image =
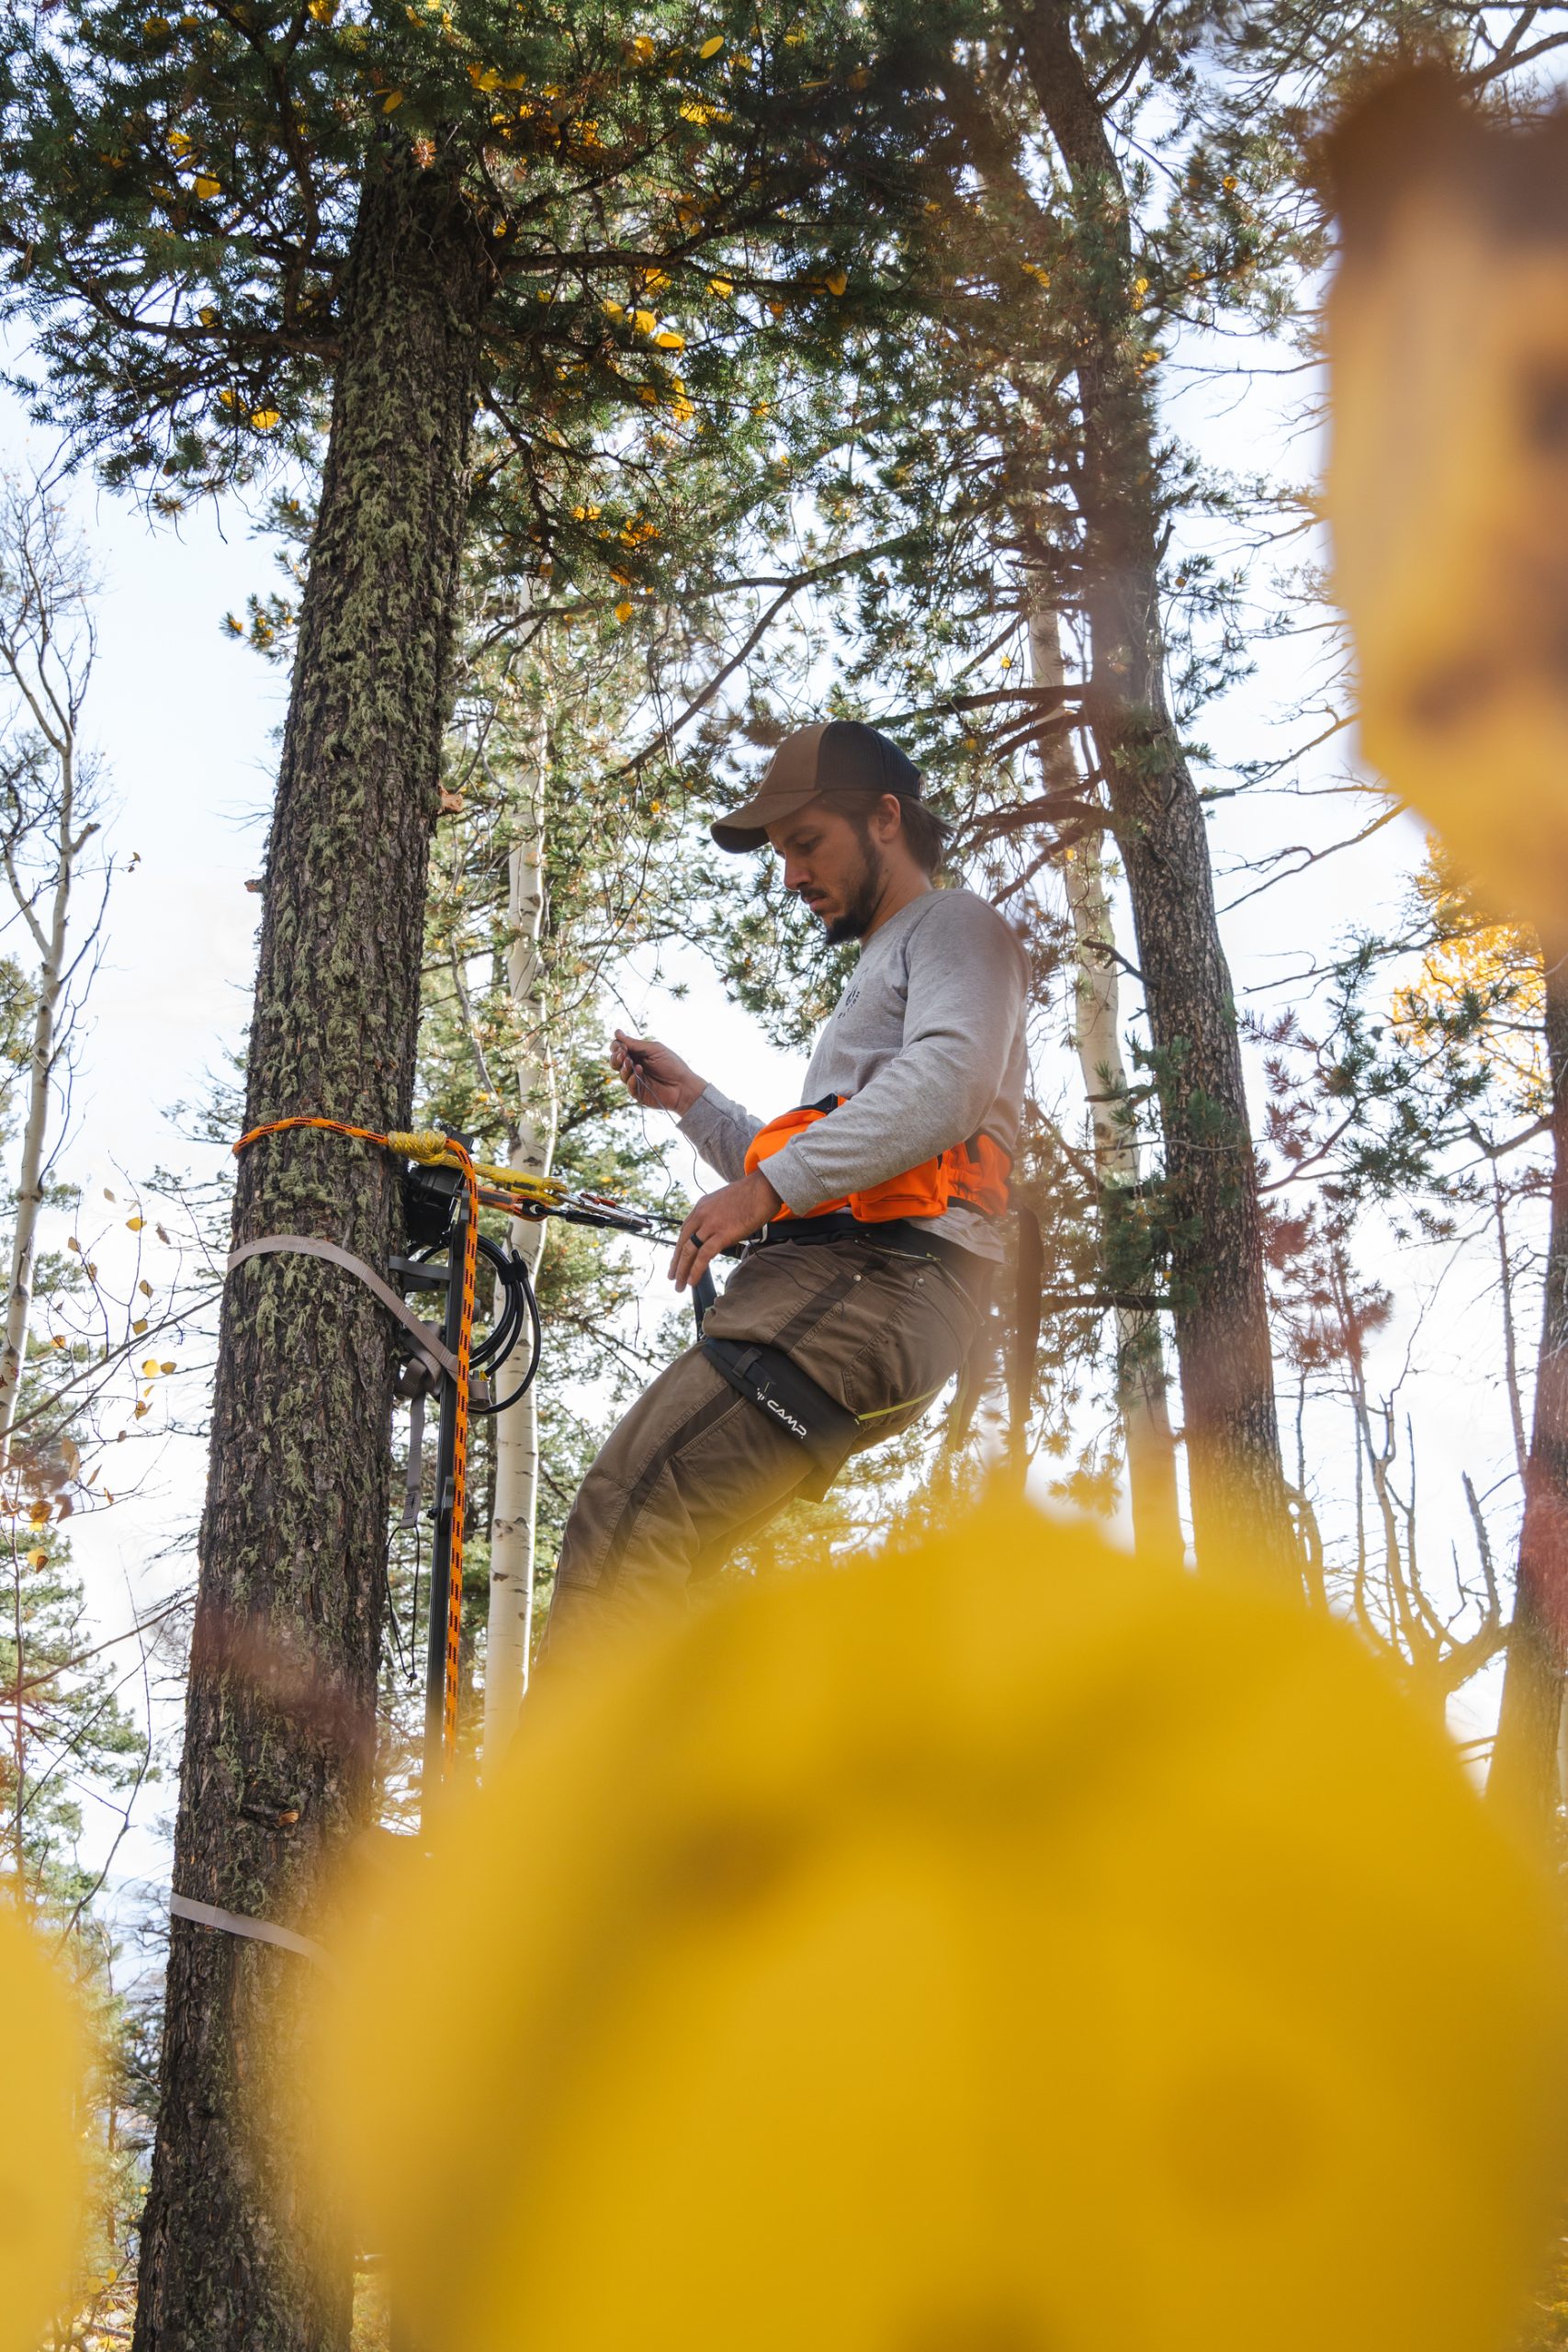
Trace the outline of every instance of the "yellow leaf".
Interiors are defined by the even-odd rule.
[[[1561,583],[1567,511],[1560,389],[1568,362],[1568,256],[1557,202],[1558,165],[1547,133],[1494,130],[1452,98],[1417,99],[1415,79],[1366,106],[1337,136],[1334,177],[1345,189],[1341,263],[1328,313],[1335,421],[1327,484],[1338,600],[1353,626],[1359,674],[1361,734],[1366,759],[1433,825],[1493,916],[1527,915],[1546,936],[1550,963],[1568,936],[1568,819],[1562,785],[1565,748]]]
[[[840,268],[830,273],[825,281],[828,290],[836,297],[841,296],[846,290],[848,282],[847,272]]]
[[[231,390],[224,389],[220,390],[219,397],[221,404],[229,408],[234,407],[237,403],[238,395]]]
[[[135,1404],[133,1418],[138,1420],[146,1416],[150,1408],[146,1401],[139,1401]]]
[[[150,38],[157,38],[167,34],[171,28],[169,21],[162,17],[152,16],[144,20],[143,28],[144,34]]]
[[[142,1362],[141,1370],[144,1375],[156,1375],[159,1368],[157,1360],[150,1357]]]
[[[137,1287],[142,1295],[150,1299],[152,1295],[152,1286],[146,1279],[139,1281]]]
[[[219,322],[220,315],[217,309],[211,306],[203,306],[198,311],[198,320],[203,325],[213,326]]]
[[[250,421],[254,428],[261,431],[269,431],[280,422],[280,413],[274,409],[264,409],[252,412]]]
[[[64,1350],[68,1344],[67,1339],[62,1334],[53,1334],[51,1340],[51,1345],[57,1350]]]
[[[731,282],[722,278],[716,278],[709,280],[709,290],[716,296],[721,299],[729,299],[734,291]]]
[[[337,0],[308,0],[308,12],[313,19],[319,22],[331,22],[335,13]]]
[[[652,334],[657,324],[657,316],[653,311],[644,309],[637,309],[631,312],[632,325],[637,332],[646,334]]]
[[[160,1363],[159,1370],[165,1374],[172,1374],[176,1369],[175,1360],[164,1360]]]
[[[628,601],[623,601],[615,606],[615,616],[617,622],[624,625],[633,616],[634,605]]]
[[[169,133],[167,142],[172,152],[178,155],[184,155],[191,150],[194,143],[188,134],[176,130]]]
[[[650,62],[656,54],[656,45],[652,39],[645,34],[634,37],[630,44],[633,52],[638,61],[645,63]]]
[[[397,2253],[409,2335],[458,2346],[1125,2346],[1310,2352],[1497,2346],[1538,2254],[1530,2222],[1561,2178],[1562,1973],[1551,1896],[1430,1724],[1329,1616],[1272,1593],[1251,1561],[1200,1580],[1014,1509],[990,1512],[910,1554],[849,1563],[830,1576],[761,1577],[586,1672],[483,1788],[459,1784],[412,1865],[369,1870],[303,2064],[321,2176]],[[411,1983],[482,1984],[507,2018],[509,2064],[484,2068],[415,2044],[389,2070]],[[466,2205],[457,2262],[453,2151],[493,2190]],[[530,2113],[529,2165],[515,2155],[517,2078],[548,2082]],[[563,2034],[558,1984],[572,1970],[587,2018]],[[1131,1742],[1129,1694],[1158,1690]],[[693,2173],[704,2177],[704,2229],[690,2228]],[[603,2259],[604,2202],[615,2211],[616,2259]]]
[[[682,350],[685,346],[685,338],[681,334],[669,330],[663,330],[653,338],[657,347],[674,351]]]
[[[69,1251],[80,1253],[80,1242],[74,1236],[67,1238],[66,1247]]]
[[[51,1516],[51,1504],[46,1500],[40,1499],[33,1502],[29,1507],[28,1514],[29,1521],[34,1525],[41,1525],[47,1522]]]
[[[194,181],[194,192],[198,198],[204,200],[218,197],[221,192],[221,184],[209,175],[198,175]]]
[[[705,61],[716,55],[724,46],[724,36],[716,35],[712,37],[700,47],[698,53],[700,59]]]
[[[625,306],[612,300],[606,300],[602,302],[602,309],[604,314],[612,318],[619,318],[625,315]]]
[[[140,1216],[135,1216],[126,1220],[127,1228],[133,1232],[138,1232],[144,1228],[145,1219]]]
[[[141,1336],[146,1332],[149,1327],[148,1317],[140,1317],[133,1321],[130,1328],[134,1335]]]
[[[39,1547],[30,1551],[28,1555],[28,1561],[35,1569],[41,1569],[48,1565],[49,1555],[46,1550]]]
[[[404,93],[400,90],[392,90],[382,99],[381,109],[384,114],[389,114],[397,109],[404,101]]]

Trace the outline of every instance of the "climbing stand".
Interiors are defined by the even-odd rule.
[[[325,1259],[352,1272],[375,1292],[400,1325],[397,1394],[411,1404],[410,1448],[402,1525],[416,1526],[422,1509],[424,1405],[433,1393],[438,1401],[427,1629],[422,1810],[456,1759],[468,1439],[471,1416],[501,1412],[518,1401],[537,1375],[542,1350],[540,1319],[525,1258],[479,1232],[479,1210],[489,1206],[526,1221],[551,1217],[664,1242],[673,1238],[659,1221],[612,1198],[472,1159],[462,1137],[435,1131],[373,1131],[311,1114],[269,1123],[246,1132],[232,1148],[236,1156],[269,1135],[303,1128],[319,1129],[389,1151],[406,1161],[404,1196],[408,1250],[390,1263],[401,1297],[368,1266],[337,1245],[302,1235],[270,1235],[238,1247],[229,1258],[230,1269],[254,1256],[292,1251]],[[498,1305],[487,1338],[474,1344],[478,1270],[481,1259],[495,1275]],[[424,1321],[409,1302],[409,1295],[441,1295],[440,1321]],[[527,1366],[508,1389],[502,1376],[526,1334],[529,1349]],[[706,1274],[693,1295],[698,1328],[715,1292]]]

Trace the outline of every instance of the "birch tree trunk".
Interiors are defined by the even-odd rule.
[[[0,665],[8,675],[31,733],[6,742],[0,843],[7,888],[36,955],[36,1001],[0,1367],[0,1477],[9,1468],[18,1392],[27,1351],[48,1150],[53,1073],[68,1014],[66,1003],[71,901],[82,850],[97,829],[82,805],[90,796],[81,764],[79,719],[94,662],[95,635],[87,607],[92,584],[84,552],[67,533],[60,507],[42,485],[8,487],[0,516]],[[51,838],[49,863],[39,882],[30,843],[44,832]],[[47,895],[47,912],[40,918],[37,901]]]
[[[38,922],[7,850],[7,878],[38,951],[37,1001],[28,1066],[28,1093],[17,1190],[17,1208],[6,1304],[4,1350],[0,1356],[0,1477],[9,1467],[13,1428],[28,1334],[61,1005],[64,987],[70,902],[75,858],[81,845],[74,838],[74,741],[64,744],[60,756],[61,791],[56,843],[57,865],[47,925]]]
[[[491,1526],[484,1707],[483,1759],[487,1769],[497,1764],[513,1733],[528,1681],[536,1570],[539,1452],[536,1384],[497,1419],[495,1429],[495,1500]],[[542,944],[546,910],[545,881],[547,749],[541,726],[536,729],[525,757],[517,833],[508,857],[509,937],[508,982],[519,1046],[516,1069],[519,1112],[509,1162],[528,1174],[548,1174],[555,1147],[558,1108],[547,1028]],[[547,1234],[543,1222],[513,1220],[510,1238],[536,1280]]]
[[[1110,1265],[1116,1260],[1117,1194],[1134,1192],[1140,1180],[1140,1155],[1134,1132],[1116,1113],[1129,1092],[1120,1032],[1118,968],[1113,925],[1099,841],[1085,841],[1069,853],[1063,875],[1076,945],[1073,1036],[1090,1117],[1105,1258]],[[1118,1404],[1124,1434],[1130,1502],[1138,1544],[1180,1553],[1182,1541],[1173,1437],[1168,1412],[1163,1344],[1156,1316],[1120,1306],[1116,1310]],[[1032,605],[1028,628],[1032,684],[1059,689],[1065,681],[1059,624],[1053,610]],[[1040,747],[1046,786],[1081,787],[1065,739],[1052,735]]]

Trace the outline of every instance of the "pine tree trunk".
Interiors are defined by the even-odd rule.
[[[497,1419],[495,1501],[491,1535],[491,1578],[485,1679],[484,1758],[487,1768],[496,1765],[510,1741],[527,1687],[536,1575],[538,1460],[537,1385]],[[547,1175],[553,1160],[557,1115],[553,1069],[547,1035],[542,941],[546,911],[545,847],[547,755],[542,732],[526,754],[518,833],[508,854],[509,914],[508,983],[519,1039],[517,1072],[519,1114],[509,1162],[527,1174]],[[536,1278],[545,1239],[544,1225],[513,1219],[511,1241],[528,1261],[530,1279]]]
[[[348,275],[344,330],[273,822],[248,1072],[247,1125],[314,1111],[378,1130],[409,1123],[428,849],[436,804],[487,265],[468,209],[403,151],[367,174]],[[385,1312],[353,1277],[302,1256],[249,1261],[224,1294],[173,1880],[178,1893],[309,1934],[324,1867],[366,1818],[373,1784],[376,1685],[387,1528],[390,1348]],[[177,1919],[172,1925],[157,2140],[143,2236],[135,2352],[339,2352],[348,2343],[351,2278],[343,2241],[301,2164],[297,2007],[310,1963],[277,1949]],[[370,1147],[315,1132],[261,1140],[239,1162],[233,1238],[299,1231],[333,1239],[383,1272],[401,1226],[397,1164]]]
[[[1141,1180],[1136,1134],[1117,1114],[1129,1091],[1120,1035],[1118,970],[1112,922],[1098,840],[1086,840],[1069,854],[1062,876],[1077,953],[1074,984],[1073,1037],[1090,1118],[1096,1171],[1100,1190],[1102,1244],[1108,1267],[1116,1272],[1119,1196],[1126,1197]],[[1121,1306],[1116,1311],[1118,1408],[1122,1424],[1134,1538],[1139,1544],[1179,1555],[1182,1546],[1174,1442],[1167,1400],[1163,1343],[1156,1316]],[[1028,630],[1032,685],[1058,689],[1065,683],[1060,632],[1056,613],[1035,605],[1030,611]],[[1050,737],[1041,750],[1046,785],[1080,788],[1069,749],[1059,737]]]
[[[1508,1638],[1500,1714],[1488,1792],[1546,1831],[1557,1801],[1559,1742],[1568,1652],[1568,957],[1547,964],[1544,1025],[1551,1078],[1552,1173],[1541,1344],[1537,1374],[1513,1620]]]
[[[1219,935],[1204,817],[1168,706],[1159,603],[1158,481],[1147,395],[1139,371],[1128,201],[1092,84],[1074,42],[1068,0],[1039,0],[1019,21],[1031,82],[1070,181],[1085,332],[1077,368],[1083,445],[1077,494],[1083,527],[1082,569],[1092,664],[1084,700],[1127,878],[1160,1094],[1171,1225],[1171,1278],[1196,1548],[1200,1558],[1237,1552],[1285,1574],[1296,1573],[1275,1405],[1256,1175],[1233,989]]]

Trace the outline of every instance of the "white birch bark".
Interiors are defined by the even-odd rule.
[[[1113,923],[1099,840],[1086,840],[1069,852],[1063,875],[1077,952],[1074,988],[1073,1038],[1089,1109],[1097,1176],[1103,1189],[1134,1186],[1140,1179],[1140,1155],[1134,1132],[1116,1114],[1128,1085],[1120,1034],[1118,963]],[[1161,1336],[1156,1317],[1120,1306],[1116,1310],[1118,1401],[1123,1428],[1134,1530],[1139,1544],[1179,1551],[1182,1540]],[[1036,607],[1031,611],[1028,632],[1032,684],[1059,689],[1065,677],[1058,621],[1054,611]],[[1070,748],[1057,736],[1040,747],[1048,786],[1076,782]]]
[[[62,755],[56,872],[47,923],[40,924],[27,901],[8,849],[6,857],[7,876],[38,949],[37,1001],[28,1069],[28,1107],[24,1125],[6,1303],[4,1348],[0,1352],[0,1478],[9,1467],[11,1440],[28,1334],[52,1093],[51,1084],[66,963],[70,898],[74,861],[73,837],[74,765],[73,747],[67,745]]]
[[[498,1762],[513,1734],[527,1686],[536,1572],[538,1463],[537,1385],[495,1420],[495,1498],[491,1523],[482,1758],[488,1768]],[[509,907],[508,984],[519,1044],[516,1073],[520,1111],[510,1164],[532,1175],[548,1174],[556,1140],[557,1102],[547,1026],[542,943],[545,910],[545,793],[547,767],[542,726],[529,745],[519,782],[518,830],[508,857]],[[542,1222],[513,1220],[510,1238],[536,1278],[546,1231]]]
[[[10,1468],[17,1401],[31,1318],[39,1222],[49,1159],[53,1074],[69,1023],[71,899],[82,851],[98,829],[82,804],[90,797],[90,771],[84,772],[77,726],[96,650],[88,603],[92,584],[83,549],[67,531],[60,505],[42,486],[7,481],[0,497],[0,667],[17,699],[0,739],[0,860],[14,906],[35,952],[36,1001],[0,1362],[0,1478]]]

